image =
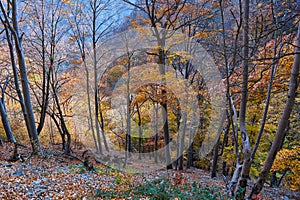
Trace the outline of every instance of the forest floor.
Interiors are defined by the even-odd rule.
[[[89,172],[80,160],[61,155],[58,150],[47,149],[44,157],[40,158],[36,156],[28,157],[30,151],[20,148],[19,153],[25,160],[20,160],[13,162],[9,160],[13,152],[13,146],[7,145],[0,148],[0,199],[100,199],[230,199],[226,194],[226,186],[221,176],[211,179],[209,173],[199,169],[193,168],[182,171],[160,169],[156,171],[143,173],[125,172],[114,170],[102,164],[96,163],[94,160],[90,159],[94,169]],[[292,191],[287,191],[277,188],[273,188],[266,186],[263,191],[259,199],[300,199],[300,194]],[[83,151],[74,152],[74,157],[80,158]]]

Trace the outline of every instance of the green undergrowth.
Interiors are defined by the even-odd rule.
[[[181,185],[175,185],[172,181],[165,178],[161,178],[163,179],[159,179],[152,181],[148,181],[138,186],[129,188],[125,191],[103,190],[95,190],[95,196],[105,199],[119,198],[134,199],[139,200],[137,199],[146,198],[152,200],[158,199],[163,200],[175,199],[178,200],[201,199],[214,200],[225,199],[224,195],[220,194],[220,188],[216,187],[212,189],[206,187],[201,189],[196,182],[189,184],[188,183]]]
[[[145,198],[150,200],[154,200],[158,199],[163,200],[191,200],[195,199],[212,200],[220,200],[227,199],[225,195],[221,193],[221,188],[219,187],[207,188],[209,187],[203,187],[198,183],[195,182],[191,183],[187,183],[177,184],[170,179],[164,178],[159,178],[159,179],[132,184],[130,178],[132,176],[127,176],[114,170],[112,168],[108,170],[107,167],[95,167],[93,173],[108,174],[114,177],[113,185],[109,188],[103,189],[97,189],[93,191],[94,197],[87,198],[89,199],[99,198],[104,199],[132,199],[136,200]],[[73,171],[77,173],[86,173],[87,171],[84,166],[80,165],[74,165],[69,168]]]

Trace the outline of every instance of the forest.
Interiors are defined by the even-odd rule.
[[[0,0],[0,109],[1,118],[0,129],[0,198],[5,199],[227,199],[300,199],[300,98],[299,94],[300,44],[300,0],[44,0]]]

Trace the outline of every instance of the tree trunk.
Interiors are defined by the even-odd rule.
[[[51,118],[52,118],[54,122],[61,137],[62,141],[62,149],[64,152],[66,145],[65,135],[61,128],[61,126],[57,119],[56,120],[55,115],[56,114],[53,113],[49,114]]]
[[[165,148],[164,146],[165,151],[166,167],[168,169],[172,169],[172,160],[170,147],[169,142],[170,144],[170,134],[169,125],[168,114],[167,99],[166,94],[167,96],[167,92],[164,88],[162,91],[162,101],[161,105],[163,109],[162,114],[162,120],[165,120],[165,123],[163,124],[164,138],[164,142]],[[160,73],[163,77],[162,80],[162,84],[166,86],[165,74],[166,74],[165,70],[165,65],[166,53],[164,49],[165,47],[165,34],[163,30],[163,32],[161,37],[160,39],[160,34],[157,28],[158,27],[154,27],[158,45],[160,47],[159,51],[158,62],[160,69]]]
[[[188,149],[187,167],[187,168],[191,168],[189,167],[193,166],[193,149],[194,151],[193,147],[194,143],[193,141],[196,129],[192,126],[194,126],[193,122],[190,126],[189,136]],[[192,118],[195,118],[195,112],[191,113],[193,114]]]
[[[249,61],[248,63],[249,51],[249,4],[250,4],[249,0],[244,0],[243,25],[243,70],[242,74],[243,78],[242,89],[241,94],[242,92],[240,107],[240,114],[239,118],[240,124],[240,130],[242,139],[243,153],[243,162],[242,169],[237,189],[236,190],[236,196],[235,194],[236,199],[244,199],[247,184],[247,180],[249,175],[251,164],[251,145],[249,137],[246,128],[246,111],[248,92],[248,69]]]
[[[285,130],[288,124],[288,121],[295,101],[299,80],[300,58],[300,22],[298,26],[298,31],[296,41],[296,47],[295,51],[296,53],[294,57],[294,62],[290,78],[289,87],[286,104],[284,108],[283,113],[278,126],[275,137],[270,150],[265,161],[265,163],[255,184],[249,196],[250,199],[260,193],[262,189],[267,178],[276,156],[278,151],[279,151],[279,148],[283,142],[285,133]]]
[[[2,90],[2,97],[0,99],[0,114],[3,126],[6,134],[7,140],[9,142],[17,143],[16,142],[16,141],[13,134],[8,117],[5,106],[5,100],[4,102],[5,93],[7,86],[9,82],[9,79],[7,79],[1,88]]]
[[[180,137],[179,150],[178,167],[179,170],[183,170],[184,162],[184,155],[183,157],[184,151],[184,142],[186,129],[187,123],[187,113],[186,113],[187,111],[186,110],[184,114],[183,112],[182,119],[182,130],[179,130],[179,132],[183,132],[182,133]]]
[[[101,103],[101,99],[99,102],[99,108],[100,122],[100,126],[103,140],[106,151],[109,152],[109,148],[107,143],[104,127],[104,120],[102,108]]]
[[[188,170],[192,165],[193,159],[193,142],[191,142],[191,136],[189,136],[189,145],[188,149],[187,162],[187,166]]]
[[[213,152],[214,152],[213,155],[213,161],[212,165],[211,178],[212,178],[216,177],[217,167],[218,162],[219,150],[220,136],[219,137],[216,144],[215,145]]]
[[[46,63],[46,50],[45,31],[45,24],[46,24],[45,20],[44,5],[44,1],[42,1],[42,19],[41,26],[40,30],[42,35],[41,38],[41,44],[42,50],[41,54],[42,58],[42,66],[43,70],[42,81],[42,99],[40,115],[39,123],[37,129],[38,134],[40,134],[44,126],[46,115],[47,110],[49,102],[50,84],[50,80],[51,74],[50,76],[51,70],[51,66],[48,71],[46,68],[47,64]]]
[[[10,33],[11,26],[9,29],[9,25],[2,21],[3,24],[5,24],[6,39],[9,47],[10,57],[11,64],[13,72],[14,83],[15,87],[19,100],[25,122],[26,128],[31,142],[31,137],[29,127],[28,129],[29,125],[27,114],[25,107],[24,100],[21,89],[20,88],[19,82],[18,71],[16,64],[16,60],[15,57],[13,44],[12,40],[12,36]],[[2,12],[5,12],[2,5],[1,3],[1,8]]]
[[[28,129],[32,147],[34,153],[39,155],[43,155],[42,147],[39,140],[37,131],[35,121],[32,105],[30,92],[28,78],[26,65],[20,37],[19,34],[18,20],[17,13],[17,4],[16,0],[12,0],[12,16],[13,30],[11,30],[13,34],[15,42],[16,53],[18,58],[19,70],[22,85],[22,89],[24,100],[25,111],[27,118],[27,129]],[[4,15],[6,14],[2,11]]]
[[[159,137],[158,126],[158,104],[155,104],[154,102],[155,116],[155,126],[154,124],[155,128],[154,126],[155,131],[154,146],[154,157],[155,163],[158,163],[158,141]]]
[[[130,77],[131,59],[130,52],[127,52],[128,60],[127,66],[126,89],[126,136],[125,153],[125,160],[127,160],[127,158],[131,157],[131,122],[130,107],[131,103],[130,92]],[[125,164],[124,165],[125,167]]]
[[[85,68],[86,74],[86,88],[88,105],[89,119],[89,124],[91,129],[94,142],[96,150],[97,153],[101,153],[100,152],[97,141],[94,127],[93,122],[92,112],[91,103],[90,90],[90,86],[89,81],[90,83],[89,77],[89,73],[86,63],[85,58],[84,56],[83,60]]]
[[[60,121],[60,124],[62,132],[64,137],[63,136],[64,140],[66,135],[67,139],[67,140],[63,146],[64,152],[66,155],[70,155],[71,151],[71,136],[67,128],[65,121],[60,105],[58,97],[56,90],[56,89],[53,83],[51,84],[52,86],[53,94],[56,106],[57,106],[58,113],[58,117]]]
[[[139,133],[138,148],[139,154],[139,158],[141,161],[142,147],[142,133],[141,118],[140,112],[139,108],[140,109],[138,105],[138,103],[136,104],[137,108],[138,120]]]
[[[0,111],[2,123],[6,134],[7,140],[7,141],[11,142],[16,143],[16,141],[12,132],[12,131],[8,118],[7,113],[1,99],[0,100]]]
[[[251,154],[251,160],[253,161],[257,150],[259,146],[260,141],[264,130],[265,124],[267,120],[268,111],[271,97],[271,93],[272,87],[273,82],[279,60],[275,60],[272,65],[270,78],[269,80],[267,92],[267,96],[265,104],[264,112],[263,114],[262,121],[258,135]],[[273,57],[275,58],[280,56],[278,55],[277,56],[277,30],[275,30],[274,46],[274,50]],[[275,21],[276,27],[278,26],[276,18],[277,18],[275,15]],[[280,50],[279,52],[278,54],[280,53]]]

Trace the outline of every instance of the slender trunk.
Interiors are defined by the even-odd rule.
[[[62,141],[62,149],[64,152],[66,144],[65,135],[61,128],[61,126],[59,122],[55,117],[54,113],[50,113],[52,114],[49,114],[51,118],[52,118],[54,122],[61,137]]]
[[[178,168],[180,156],[180,136],[179,132],[180,130],[179,131],[180,122],[181,121],[177,120],[177,127],[178,133],[176,139],[176,145],[177,143],[176,148],[176,160],[174,162],[174,169],[177,170]]]
[[[42,55],[42,66],[43,70],[42,81],[42,102],[41,106],[40,117],[37,129],[38,134],[40,134],[44,126],[46,115],[47,107],[48,109],[49,100],[50,86],[51,68],[48,70],[46,70],[46,55],[45,28],[45,20],[44,5],[44,1],[42,1],[42,9],[41,9],[43,13],[42,14],[41,31],[42,37],[41,35]]]
[[[102,135],[105,148],[108,153],[109,151],[109,149],[105,134],[104,125],[104,120],[102,108],[101,103],[101,101],[99,101],[99,106],[100,122],[100,126]]]
[[[99,153],[101,154],[103,153],[101,139],[99,123],[98,118],[99,114],[98,105],[98,81],[97,58],[97,54],[96,50],[97,40],[96,36],[97,28],[97,23],[96,25],[97,19],[97,1],[95,0],[93,0],[92,5],[93,3],[92,8],[93,12],[91,13],[93,14],[92,19],[92,40],[93,56],[93,60],[94,80],[94,118],[95,122],[96,132],[98,143]]]
[[[230,117],[229,113],[227,113],[227,121],[228,119],[225,131],[223,140],[222,145],[221,154],[220,152],[219,156],[222,156],[224,152],[225,147],[229,146],[228,145],[228,137],[231,124]],[[228,174],[227,166],[227,162],[225,161],[223,161],[222,164],[222,174],[225,176],[229,175]]]
[[[248,94],[248,72],[249,60],[248,62],[249,54],[249,8],[250,0],[244,0],[243,25],[243,62],[243,70],[242,74],[243,80],[242,85],[242,89],[241,93],[242,93],[240,105],[240,114],[239,118],[240,124],[240,129],[242,141],[243,151],[243,162],[242,169],[238,185],[236,189],[236,196],[235,194],[236,199],[244,199],[247,184],[247,180],[249,176],[251,164],[251,145],[249,137],[246,128],[246,110]]]
[[[139,154],[139,158],[141,161],[142,147],[142,131],[141,120],[140,107],[138,106],[138,102],[136,105],[137,107],[138,121],[139,133],[138,148]]]
[[[2,101],[2,99],[0,99],[0,113],[3,126],[6,134],[7,140],[7,141],[11,142],[16,143],[16,139],[15,139],[9,122],[6,110],[5,109],[4,105]]]
[[[179,167],[178,165],[179,170],[183,170],[184,162],[183,154],[184,152],[184,141],[186,133],[187,119],[187,111],[185,111],[185,113],[183,113],[182,118],[182,131],[179,132],[182,132],[180,139],[179,150],[179,154],[180,156],[178,162],[179,160]]]
[[[50,120],[48,121],[49,133],[50,143],[53,147],[54,143],[54,137],[53,128],[52,121]]]
[[[216,144],[215,145],[213,152],[213,161],[212,165],[211,178],[217,177],[216,176],[217,168],[218,160],[219,152],[220,136],[219,137]]]
[[[233,141],[235,149],[235,153],[237,158],[236,161],[236,167],[230,182],[230,191],[232,196],[233,196],[235,187],[236,187],[241,169],[240,162],[240,157],[238,138],[238,122],[237,113],[232,97],[230,89],[230,80],[229,82],[230,74],[229,70],[230,71],[228,63],[227,50],[226,40],[227,40],[226,36],[225,23],[223,7],[223,0],[220,0],[219,5],[220,3],[220,8],[222,23],[223,44],[224,54],[224,58],[226,70],[226,82],[227,88],[226,95],[228,100],[229,112],[229,120],[231,123],[233,134]],[[234,49],[233,58],[233,66],[237,65],[236,64],[236,60],[238,43],[239,33],[241,27],[242,26],[238,25],[237,33],[235,37]],[[241,16],[240,23],[241,25],[241,20],[242,18]]]
[[[190,168],[193,164],[193,146],[194,142],[193,141],[195,133],[195,132],[197,129],[195,128],[193,123],[191,123],[190,126],[189,138],[188,147],[189,145],[188,149],[188,153],[187,168]],[[195,117],[195,112],[194,113],[193,111],[192,116],[193,114],[192,119],[196,118]],[[196,103],[195,106],[198,106]],[[194,121],[193,119],[192,122]]]
[[[16,53],[18,58],[19,69],[20,73],[22,89],[24,99],[25,111],[27,114],[28,126],[29,134],[31,137],[31,143],[33,150],[34,154],[42,155],[43,153],[41,145],[39,140],[37,131],[35,121],[32,105],[30,92],[26,65],[20,37],[19,34],[18,20],[17,13],[17,4],[16,0],[12,0],[12,15],[13,29],[13,34],[15,42]]]
[[[85,59],[83,59],[84,64],[86,73],[86,88],[88,105],[89,121],[88,119],[89,123],[91,129],[94,142],[95,146],[97,152],[100,153],[100,152],[97,141],[94,127],[93,122],[92,112],[91,103],[90,90],[90,86],[89,73],[88,68],[87,68]]]
[[[172,169],[172,160],[170,147],[169,142],[170,144],[170,136],[169,123],[168,116],[167,97],[167,92],[164,88],[162,91],[162,101],[161,105],[163,109],[162,114],[162,120],[165,120],[165,123],[163,124],[164,138],[165,151],[166,167],[168,169]],[[161,31],[163,32],[161,37],[160,39],[160,34],[157,28],[158,27],[154,27],[155,34],[157,38],[157,42],[159,47],[160,47],[159,51],[158,62],[160,69],[160,73],[163,77],[162,80],[162,84],[166,86],[166,81],[165,77],[166,71],[165,67],[166,53],[164,49],[165,47],[165,31]]]
[[[187,164],[187,168],[190,168],[192,166],[193,158],[193,142],[191,142],[191,135],[189,135],[189,145],[188,149]]]
[[[129,63],[128,64],[126,86],[126,137],[127,139],[126,148],[127,146],[126,151],[128,155],[128,157],[131,157],[131,123],[130,106],[131,102],[130,97],[130,58],[128,59]]]
[[[278,61],[280,60],[276,60],[272,65],[270,78],[269,80],[267,92],[267,97],[266,99],[264,111],[262,119],[262,123],[254,146],[251,155],[251,160],[253,161],[261,139],[264,129],[267,118],[268,110],[271,97],[271,93],[273,81],[276,72]],[[280,57],[280,55],[277,55],[277,34],[277,30],[275,30],[274,47],[273,51],[274,51],[273,56],[274,58],[277,56],[278,57]],[[276,27],[278,26],[277,22],[277,18],[275,15],[275,23]],[[279,53],[280,54],[280,50],[279,49]]]
[[[158,141],[159,137],[158,126],[158,104],[154,104],[155,114],[155,128],[154,126],[155,130],[154,147],[154,157],[155,163],[158,163]]]
[[[18,71],[17,67],[16,62],[14,51],[13,43],[11,38],[11,34],[9,33],[9,29],[7,26],[5,29],[6,34],[6,38],[8,43],[10,55],[10,59],[13,72],[14,85],[16,90],[21,108],[25,122],[26,128],[31,142],[31,135],[29,134],[30,130],[28,129],[29,125],[27,114],[25,107],[24,100],[22,92],[20,88],[19,82]]]
[[[99,114],[98,103],[98,82],[97,69],[96,52],[96,46],[94,45],[93,49],[94,59],[93,57],[94,71],[94,110],[95,114],[94,117],[96,129],[96,133],[98,141],[98,143],[99,153],[101,154],[103,153],[101,140],[100,129],[98,118]]]
[[[71,136],[67,128],[60,105],[58,97],[56,90],[56,89],[53,83],[52,84],[52,89],[55,102],[56,106],[57,106],[58,114],[60,122],[60,124],[63,135],[67,137],[67,141],[65,143],[64,148],[64,152],[67,156],[68,155],[71,153],[71,145],[70,147],[71,141]]]
[[[275,137],[270,150],[265,161],[264,165],[256,182],[249,196],[249,198],[251,198],[256,195],[260,193],[262,189],[267,178],[276,156],[278,151],[279,151],[279,148],[283,142],[285,133],[285,129],[287,128],[290,115],[292,111],[296,96],[298,84],[299,84],[299,80],[300,58],[300,22],[298,26],[298,31],[296,41],[296,47],[295,52],[298,54],[295,54],[294,58],[294,62],[290,78],[289,87],[286,104],[284,108],[283,113],[278,126]]]
[[[2,91],[2,97],[0,99],[0,114],[2,122],[5,132],[6,133],[7,141],[10,142],[16,143],[16,140],[13,134],[8,117],[5,105],[5,92],[9,82],[9,79],[7,79],[3,85],[3,87],[1,87]]]
[[[4,147],[4,143],[1,137],[0,138],[0,146],[3,147]]]

